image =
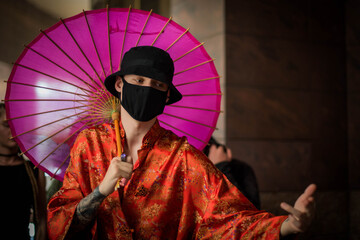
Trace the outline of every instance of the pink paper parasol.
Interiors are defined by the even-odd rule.
[[[23,152],[32,162],[50,175],[61,181],[69,162],[70,149],[78,133],[85,128],[111,120],[111,97],[104,87],[103,82],[106,76],[119,70],[121,59],[125,52],[134,46],[151,45],[166,50],[174,60],[175,68],[174,84],[183,95],[183,99],[175,104],[166,106],[163,114],[158,117],[160,123],[163,127],[171,130],[179,136],[186,136],[191,144],[201,150],[209,140],[215,128],[220,111],[221,94],[218,74],[213,62],[201,43],[192,36],[190,32],[169,19],[150,12],[135,9],[109,8],[84,12],[72,17],[60,21],[37,36],[25,49],[14,65],[8,84],[5,100],[8,121],[14,138]]]

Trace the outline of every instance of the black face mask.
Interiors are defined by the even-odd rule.
[[[123,78],[122,98],[120,95],[121,103],[124,108],[129,114],[132,117],[136,120],[145,122],[150,120],[159,115],[163,112],[166,102],[167,95],[167,91],[162,91],[155,89],[151,87],[144,86],[140,86],[127,83]]]

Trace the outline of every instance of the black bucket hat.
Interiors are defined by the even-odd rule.
[[[116,76],[122,76],[132,74],[151,78],[162,82],[168,84],[170,91],[169,101],[166,104],[168,105],[176,102],[181,100],[182,96],[180,92],[176,89],[172,82],[174,74],[174,65],[173,61],[170,56],[167,52],[161,49],[151,46],[141,46],[137,47],[132,47],[129,51],[125,53],[123,59],[121,63],[121,70],[110,75],[106,78],[104,84],[108,91],[116,97],[119,97],[119,93],[115,89]]]

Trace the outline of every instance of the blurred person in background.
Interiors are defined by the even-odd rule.
[[[203,151],[205,154],[213,163],[227,178],[233,185],[237,187],[254,206],[258,209],[261,207],[258,186],[256,176],[251,166],[244,162],[239,160],[232,157],[232,153],[230,149],[225,146],[221,144],[213,137],[211,137],[208,144]]]
[[[5,105],[0,102],[0,172],[1,192],[0,205],[2,208],[0,222],[0,239],[6,236],[10,239],[29,239],[46,240],[46,220],[45,177],[43,172],[23,157],[19,155],[19,148],[16,142],[10,139],[11,135],[10,129],[6,119]]]

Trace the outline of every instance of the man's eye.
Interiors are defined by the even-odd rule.
[[[143,83],[143,79],[136,79],[134,80],[138,83]]]

